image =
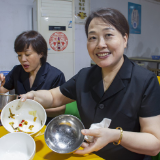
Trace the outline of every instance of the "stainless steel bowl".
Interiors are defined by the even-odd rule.
[[[82,135],[81,130],[84,129],[84,126],[80,120],[76,117],[72,115],[61,115],[52,119],[47,126],[44,135],[46,144],[47,144],[49,148],[55,152],[63,154],[67,153],[71,153],[79,148],[84,140],[84,135]]]
[[[8,102],[9,104],[9,102],[14,100],[18,98],[18,95],[14,94],[6,94],[0,93],[0,109],[1,111]]]

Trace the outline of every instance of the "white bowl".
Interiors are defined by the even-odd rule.
[[[21,132],[17,132],[15,133],[10,133],[6,135],[1,138],[0,139],[0,159],[3,160],[32,160],[35,154],[36,148],[35,142],[33,138],[29,135],[25,133]]]
[[[21,131],[29,134],[32,135],[36,133],[42,129],[45,124],[47,116],[46,117],[46,112],[42,105],[37,102],[33,100],[28,99],[24,102],[22,102],[18,99],[10,102],[2,109],[1,116],[1,120],[2,124],[7,131],[12,133],[14,132],[18,132],[20,128]],[[28,122],[29,123],[25,125],[22,122],[23,126],[21,127],[19,127],[19,123],[20,125],[22,120],[24,120]],[[31,125],[33,125],[33,129],[29,129],[30,124]],[[10,112],[11,113],[15,115],[13,117],[9,117],[11,116]],[[13,122],[13,127],[11,125],[11,124],[9,123]],[[14,130],[14,129],[12,128],[17,128],[17,127],[19,128]]]

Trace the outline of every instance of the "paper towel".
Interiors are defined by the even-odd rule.
[[[93,129],[104,128],[108,128],[111,122],[111,119],[105,118],[99,123],[95,123],[91,124],[91,125],[89,129]],[[85,135],[85,137],[84,137],[86,141],[91,142],[95,141],[94,140],[94,137],[93,136],[89,136]]]

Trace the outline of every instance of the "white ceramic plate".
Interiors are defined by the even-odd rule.
[[[22,102],[18,99],[8,103],[2,110],[1,116],[1,120],[2,124],[6,130],[12,133],[12,132],[19,131],[12,128],[14,127],[15,128],[17,127],[24,132],[26,132],[31,135],[36,133],[42,129],[42,128],[45,124],[47,116],[46,117],[46,112],[42,105],[37,102],[36,101],[27,99],[25,102]],[[26,125],[23,124],[23,127],[19,127],[19,123],[20,124],[23,119],[29,123]],[[31,125],[35,126],[30,131],[29,126]],[[10,124],[10,122],[14,122],[13,127]],[[11,113],[15,115],[12,117],[10,117]],[[34,122],[34,118],[36,117],[36,119]],[[33,113],[35,114],[30,114]]]

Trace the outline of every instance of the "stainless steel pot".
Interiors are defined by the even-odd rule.
[[[0,109],[1,111],[8,102],[9,104],[9,102],[14,100],[18,98],[18,95],[14,94],[6,94],[0,93]]]

